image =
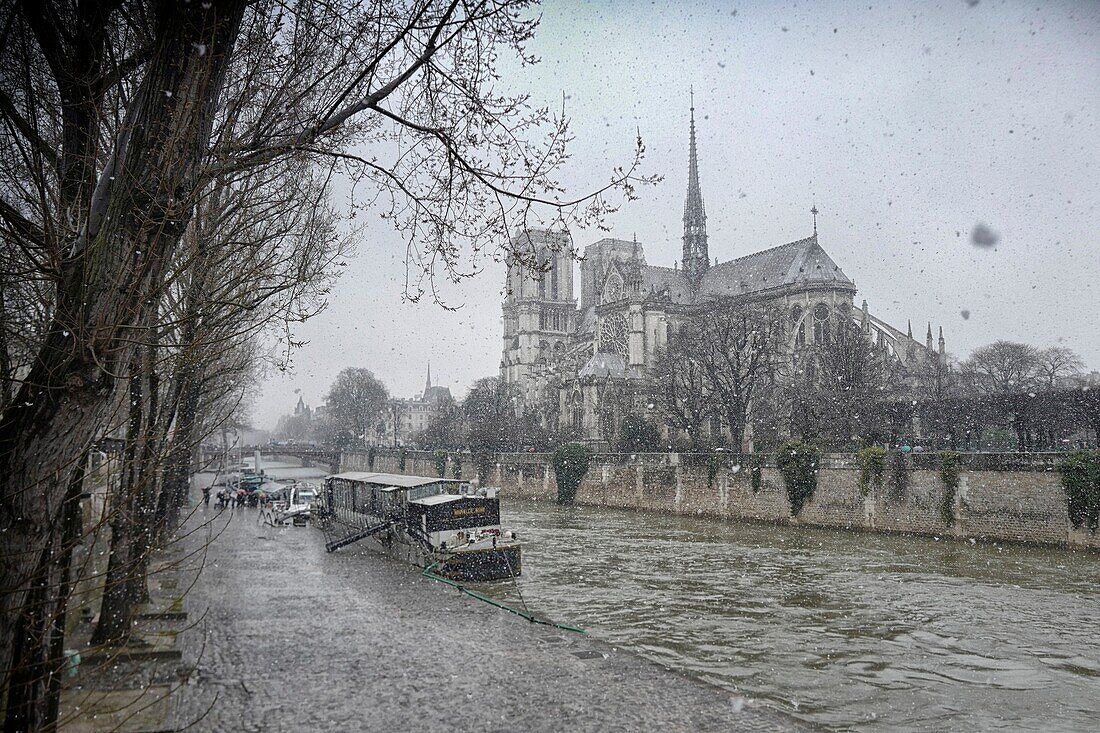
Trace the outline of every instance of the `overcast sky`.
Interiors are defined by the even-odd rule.
[[[707,207],[710,255],[724,261],[811,234],[811,204],[819,208],[819,242],[854,282],[874,313],[902,329],[909,318],[921,338],[928,322],[944,328],[949,352],[962,359],[974,348],[999,338],[1072,347],[1092,369],[1100,368],[1100,175],[1100,4],[948,0],[938,3],[692,3],[666,2],[547,2],[532,51],[543,60],[533,68],[506,68],[505,83],[555,105],[565,94],[575,140],[563,181],[578,191],[606,182],[612,166],[629,161],[636,129],[647,143],[646,170],[665,177],[611,217],[612,236],[642,242],[648,263],[669,266],[679,257],[687,167],[688,87],[694,84],[702,192]],[[501,353],[500,297],[505,268],[493,265],[446,296],[457,312],[402,301],[405,247],[399,236],[380,222],[369,226],[326,312],[299,330],[308,345],[295,354],[293,373],[272,375],[256,397],[252,413],[256,427],[269,427],[303,395],[308,404],[318,405],[340,368],[369,367],[399,397],[422,391],[427,361],[431,359],[433,383],[449,385],[458,399],[475,378],[497,374]],[[970,234],[982,224],[999,236],[994,248],[974,247]],[[581,248],[606,235],[596,231],[573,232]]]

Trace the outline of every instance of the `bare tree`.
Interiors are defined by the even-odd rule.
[[[409,295],[416,298],[438,273],[454,279],[473,273],[460,267],[464,256],[507,242],[508,227],[535,215],[562,221],[597,222],[610,208],[605,195],[615,189],[632,196],[634,165],[615,171],[610,182],[588,195],[568,200],[551,176],[565,157],[566,120],[522,96],[495,93],[497,54],[505,50],[531,62],[523,49],[538,24],[524,2],[422,2],[410,6],[368,2],[282,2],[143,3],[136,1],[53,0],[41,3],[2,3],[3,156],[9,186],[0,197],[2,232],[18,253],[12,266],[26,269],[40,285],[13,320],[4,297],[5,395],[0,431],[2,569],[0,615],[9,726],[34,728],[47,724],[45,681],[55,617],[65,612],[58,567],[48,559],[61,552],[64,497],[88,447],[115,423],[111,414],[143,343],[177,337],[159,322],[164,292],[189,224],[203,197],[228,176],[287,160],[338,163],[385,213],[406,234],[414,273]],[[13,347],[10,324],[37,316],[41,337]],[[177,425],[156,417],[165,403],[159,394],[148,424]],[[189,380],[185,360],[174,391]]]
[[[963,373],[973,388],[981,394],[1007,394],[1026,391],[1035,387],[1038,383],[1040,362],[1038,351],[1030,345],[1001,340],[975,350],[962,366]]]
[[[332,433],[325,442],[336,447],[362,446],[373,433],[379,414],[390,400],[387,389],[368,368],[344,368],[338,375],[327,394],[325,413],[330,420]]]
[[[707,375],[696,348],[696,336],[694,327],[688,323],[672,335],[666,347],[657,354],[653,369],[654,390],[658,407],[667,424],[675,429],[686,433],[692,450],[701,448],[704,427],[714,413],[714,406],[706,392]]]
[[[108,415],[117,374],[125,372],[141,334],[140,312],[152,284],[161,281],[170,250],[186,222],[217,95],[244,8],[244,2],[199,6],[159,4],[152,13],[158,32],[142,78],[129,101],[112,151],[105,159],[99,154],[102,75],[97,72],[106,56],[110,5],[90,2],[57,9],[29,3],[8,12],[6,26],[26,33],[16,42],[25,50],[33,44],[44,59],[60,92],[63,122],[62,149],[40,155],[43,161],[60,159],[61,177],[57,182],[56,213],[43,221],[30,221],[14,204],[2,208],[10,231],[18,231],[29,249],[63,252],[50,323],[16,395],[0,418],[0,479],[3,483],[0,550],[6,559],[0,584],[1,666],[11,672],[6,681],[8,727],[36,728],[47,724],[50,653],[56,618],[64,613],[63,582],[53,558],[60,550],[60,523],[66,487]],[[74,236],[51,246],[47,226],[66,217],[75,218]],[[34,132],[33,126],[4,107],[11,125]],[[72,34],[64,34],[54,23],[58,16],[75,23]],[[202,56],[193,52],[198,44],[209,48]]]
[[[1074,351],[1065,347],[1052,347],[1038,351],[1036,368],[1041,377],[1043,387],[1047,389],[1054,389],[1062,385],[1064,381],[1081,374],[1084,369],[1084,363]]]
[[[775,379],[781,350],[784,346],[782,314],[762,303],[738,300],[722,300],[709,307],[705,316],[697,319],[693,346],[705,376],[706,391],[713,401],[716,412],[721,416],[730,432],[730,441],[735,450],[741,450],[750,408],[762,385]]]

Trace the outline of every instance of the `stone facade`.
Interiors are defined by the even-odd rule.
[[[431,384],[430,364],[428,364],[425,388],[422,393],[407,399],[395,399],[390,401],[387,415],[379,423],[376,434],[367,438],[367,443],[381,446],[404,446],[413,444],[417,436],[428,427],[434,417],[444,410],[450,409],[454,403],[449,387]]]
[[[672,333],[720,299],[750,299],[764,302],[787,317],[788,351],[793,357],[823,343],[840,321],[855,323],[892,364],[911,371],[945,357],[943,332],[934,344],[930,323],[924,343],[914,339],[911,326],[904,333],[871,314],[865,300],[859,310],[853,305],[857,287],[823,248],[818,238],[815,209],[812,235],[724,262],[711,261],[710,244],[716,243],[728,252],[734,244],[719,238],[709,239],[701,188],[692,108],[687,195],[683,219],[683,260],[670,268],[647,264],[642,243],[607,237],[585,247],[580,261],[580,302],[573,291],[573,272],[577,251],[569,232],[529,229],[515,234],[509,258],[503,312],[503,338],[500,380],[516,386],[523,410],[536,412],[546,426],[571,432],[574,437],[605,449],[627,412],[646,412],[649,401],[646,395],[652,365]]]

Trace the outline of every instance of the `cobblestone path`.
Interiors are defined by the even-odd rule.
[[[418,569],[352,546],[327,555],[320,530],[312,528],[273,529],[258,524],[256,509],[219,510],[199,506],[180,542],[189,554],[190,576],[201,563],[204,568],[186,597],[191,626],[183,635],[184,660],[195,668],[188,682],[174,695],[173,724],[193,730],[256,731],[471,731],[798,730],[801,724],[778,713],[744,704],[741,699],[586,636],[534,625],[421,577]]]

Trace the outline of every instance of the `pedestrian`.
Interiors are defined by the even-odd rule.
[[[211,491],[210,486],[204,486],[202,489],[202,493],[204,505],[209,506],[210,500],[210,495]]]

